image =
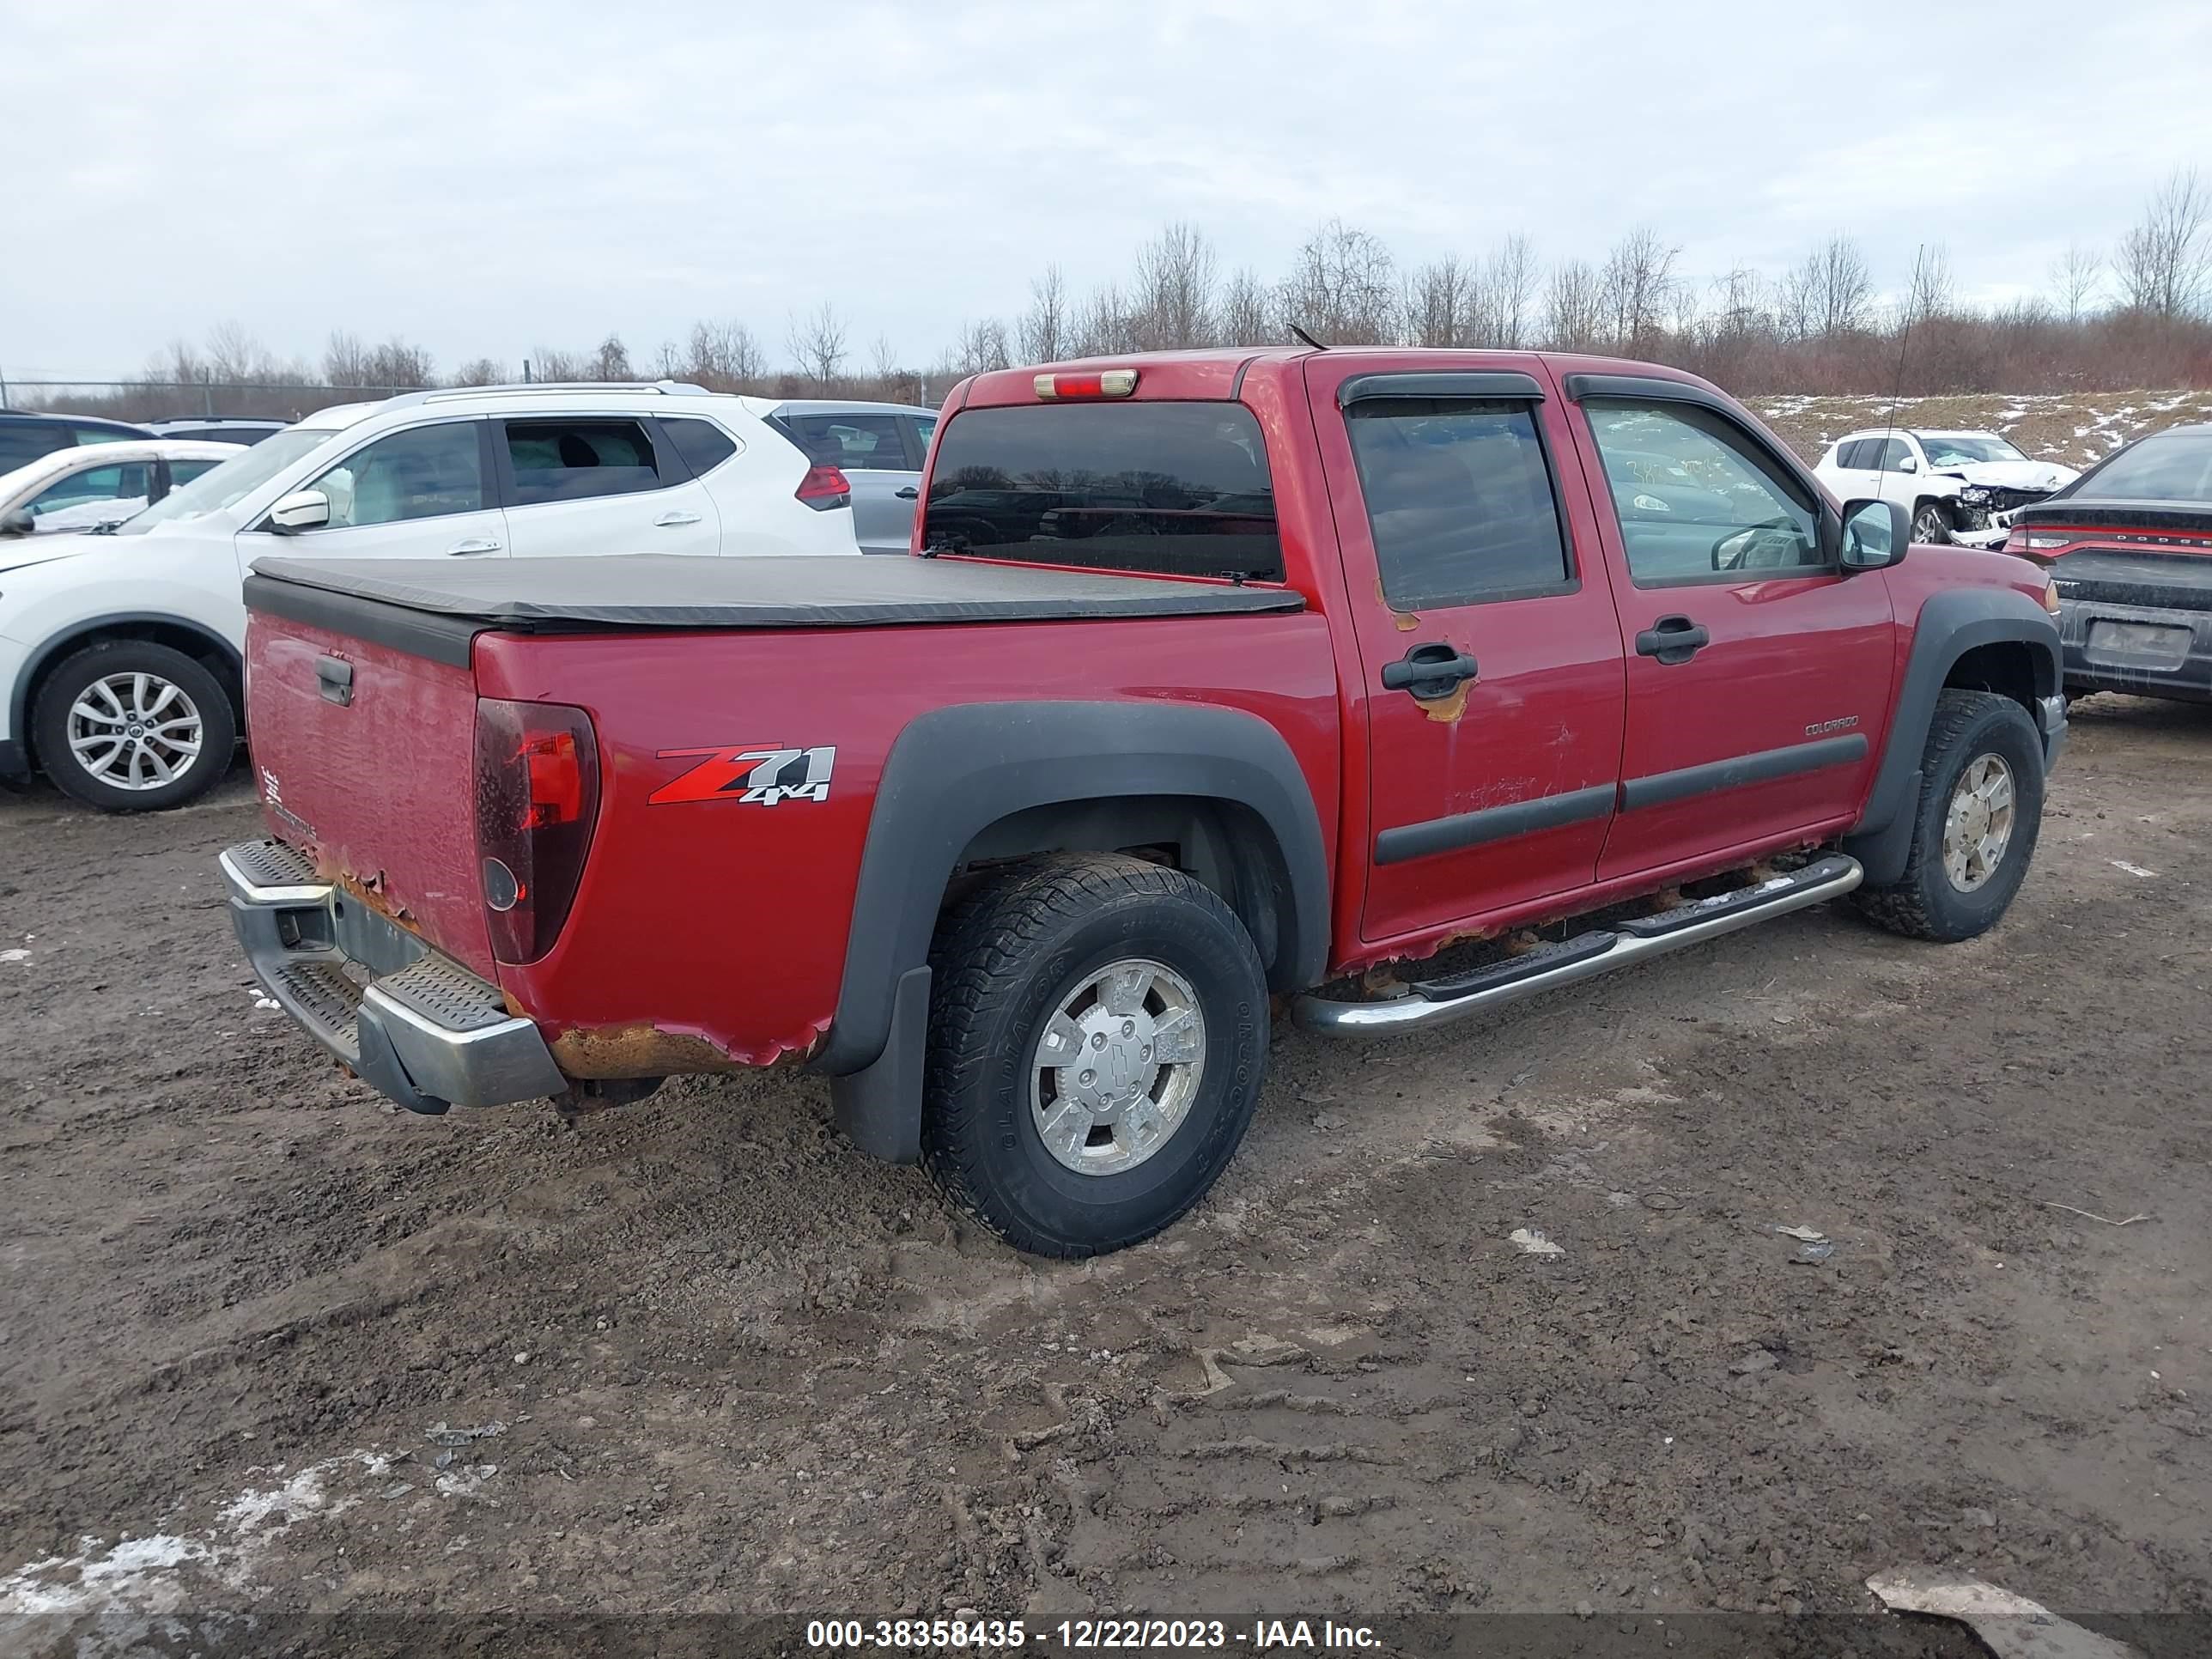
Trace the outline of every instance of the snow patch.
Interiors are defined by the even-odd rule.
[[[213,1525],[194,1534],[161,1532],[105,1545],[95,1535],[81,1538],[77,1554],[33,1560],[0,1580],[0,1651],[24,1651],[52,1646],[80,1615],[92,1614],[97,1624],[75,1644],[78,1659],[104,1659],[143,1652],[155,1623],[178,1613],[194,1595],[193,1578],[203,1573],[234,1591],[252,1591],[257,1562],[267,1543],[309,1516],[337,1514],[353,1506],[354,1498],[331,1497],[326,1486],[336,1471],[356,1463],[372,1475],[388,1473],[392,1462],[386,1455],[358,1451],[304,1467],[271,1488],[246,1488],[217,1510]],[[282,1465],[254,1474],[283,1475]]]
[[[12,948],[0,951],[0,963],[16,963],[28,960],[31,954],[29,951],[19,948]]]

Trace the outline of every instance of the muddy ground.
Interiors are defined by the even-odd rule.
[[[2212,1607],[2211,1427],[2212,711],[2105,696],[2081,705],[2032,878],[2003,928],[1950,950],[1904,943],[1830,911],[1808,913],[1440,1037],[1359,1049],[1279,1030],[1268,1090],[1244,1152],[1211,1201],[1159,1241],[1089,1266],[1040,1265],[954,1224],[918,1172],[872,1164],[836,1139],[820,1084],[784,1078],[692,1081],[570,1131],[538,1108],[416,1119],[336,1074],[253,991],[225,921],[212,855],[258,827],[242,780],[172,817],[104,819],[41,792],[0,799],[0,1620],[9,1651],[218,1649],[226,1607],[482,1615],[475,1636],[526,1615],[759,1613],[1066,1616],[1115,1609],[1297,1615],[1574,1611],[1565,1642],[1692,1613],[1865,1611],[1867,1575],[1901,1563],[1954,1563],[2063,1610],[2112,1615],[2152,1652],[2202,1651],[2169,1616]],[[1951,1626],[1808,1620],[1706,1626],[1717,1651],[1976,1652]],[[1779,1226],[1817,1229],[1834,1252],[1814,1263]],[[1540,1229],[1563,1254],[1525,1255],[1506,1236]]]

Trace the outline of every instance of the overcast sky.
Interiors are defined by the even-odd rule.
[[[1778,269],[1834,229],[1860,237],[1885,288],[1901,284],[1917,243],[1942,241],[1969,297],[2036,289],[2069,240],[2109,244],[2172,167],[2212,161],[2212,7],[2199,0],[1885,5],[1580,0],[1580,3],[978,3],[679,5],[646,0],[417,5],[401,0],[203,0],[191,5],[0,0],[10,228],[0,268],[0,370],[15,378],[125,374],[170,340],[236,321],[278,353],[316,358],[333,326],[425,344],[444,370],[483,355],[514,366],[536,346],[586,347],[615,331],[641,362],[701,316],[744,320],[784,362],[787,314],[827,296],[849,319],[856,368],[880,333],[906,364],[934,360],[967,319],[1018,310],[1033,273],[1057,260],[1075,289],[1123,272],[1133,248],[1168,220],[1190,219],[1214,237],[1224,263],[1279,275],[1308,230],[1331,214],[1382,236],[1407,264],[1526,230],[1542,257],[1589,256],[1639,222],[1682,246],[1680,270],[1700,276],[1741,261]]]

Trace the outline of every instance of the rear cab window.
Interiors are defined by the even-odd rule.
[[[1268,459],[1259,422],[1248,408],[1234,403],[1163,400],[1054,404],[969,409],[949,418],[939,435],[924,513],[922,547],[967,556],[1146,574],[1281,581],[1284,569]]]

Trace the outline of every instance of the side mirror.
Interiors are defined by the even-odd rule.
[[[329,520],[330,507],[328,497],[322,490],[310,489],[295,491],[281,498],[271,507],[269,516],[270,528],[280,533],[290,533],[307,529],[325,526]]]
[[[1846,502],[1843,509],[1840,563],[1846,571],[1881,568],[1893,565],[1904,557],[1910,544],[1911,516],[1901,503],[1879,499],[1859,499]]]
[[[1919,469],[1917,459],[1909,454],[1900,459],[1896,470],[1904,473],[1917,473]]]
[[[36,530],[35,517],[27,507],[20,507],[0,515],[0,536],[15,537],[33,535]]]

